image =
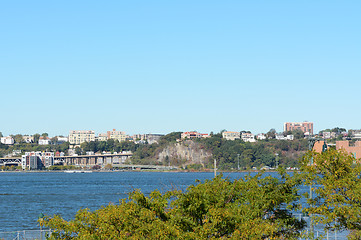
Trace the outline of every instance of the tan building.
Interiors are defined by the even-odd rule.
[[[222,133],[222,137],[226,139],[227,140],[231,140],[240,139],[240,132],[238,132],[226,131]]]
[[[73,130],[69,132],[69,143],[72,145],[79,145],[84,142],[96,141],[95,140],[95,135],[94,131],[90,130]]]
[[[99,133],[97,140],[100,141],[105,141],[109,138],[108,137],[107,133]]]
[[[126,141],[127,137],[126,133],[122,131],[116,131],[116,129],[113,129],[113,131],[107,131],[107,138],[110,139],[118,140],[119,142]]]
[[[284,132],[296,130],[300,130],[306,135],[313,135],[313,123],[311,122],[287,122],[285,123],[284,124]]]

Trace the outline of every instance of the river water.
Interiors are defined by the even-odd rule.
[[[196,179],[203,181],[214,177],[213,173],[194,173],[172,172],[104,172],[82,173],[46,172],[0,172],[0,232],[7,231],[11,231],[40,229],[36,221],[41,213],[48,215],[60,214],[67,220],[71,219],[80,208],[87,208],[94,210],[110,203],[118,203],[119,199],[126,198],[128,193],[135,189],[140,189],[143,193],[148,194],[153,190],[157,189],[163,192],[175,188],[185,190],[189,185],[194,184]],[[224,176],[233,179],[242,177],[247,173],[224,173]]]
[[[77,211],[82,208],[88,208],[91,210],[95,210],[110,203],[118,203],[120,199],[127,198],[127,194],[135,189],[140,189],[143,193],[147,195],[152,191],[157,189],[163,192],[174,189],[174,188],[184,190],[198,180],[202,181],[213,178],[214,174],[210,172],[208,173],[194,172],[190,173],[182,172],[104,172],[82,173],[46,172],[0,172],[0,232],[31,230],[40,229],[37,220],[40,214],[50,215],[59,214],[67,220],[72,219]],[[242,172],[238,173],[223,173],[223,176],[232,179],[243,178],[247,173]],[[264,173],[276,177],[278,173]],[[306,186],[299,191],[304,192],[308,190]],[[257,173],[251,173],[252,176]]]

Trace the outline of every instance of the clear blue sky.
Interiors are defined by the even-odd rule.
[[[316,131],[331,127],[361,128],[361,14],[361,1],[334,1],[330,0],[310,1],[214,1],[210,0],[198,1],[90,1],[44,1],[13,0],[0,2],[0,131],[4,134],[30,134],[47,132],[52,136],[60,134],[67,135],[70,130],[94,130],[97,134],[114,128],[131,134],[140,133],[168,133],[174,131],[197,130],[201,132],[217,132],[223,129],[234,131],[249,130],[254,133],[265,132],[272,128],[282,132],[283,123],[289,121],[312,121]]]

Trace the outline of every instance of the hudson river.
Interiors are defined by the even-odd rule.
[[[175,188],[184,190],[190,185],[195,183],[195,179],[202,180],[213,178],[214,173],[146,172],[103,172],[81,173],[46,172],[42,173],[36,172],[32,173],[12,172],[0,172],[0,232],[11,231],[40,229],[36,221],[41,213],[47,215],[60,214],[67,220],[71,219],[80,208],[87,208],[94,210],[110,203],[118,203],[119,199],[126,198],[128,193],[134,189],[140,189],[143,193],[148,194],[153,190],[157,189],[163,192]],[[228,177],[232,179],[243,177],[246,173],[224,173],[224,177]]]

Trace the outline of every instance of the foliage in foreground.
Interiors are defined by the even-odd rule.
[[[121,200],[119,205],[109,205],[93,212],[86,209],[78,211],[74,220],[66,221],[59,216],[46,217],[39,223],[55,230],[50,239],[183,239],[292,239],[298,237],[305,224],[292,216],[291,211],[298,206],[292,205],[299,197],[296,186],[300,183],[285,173],[281,173],[282,178],[264,177],[260,174],[253,177],[248,176],[243,179],[231,181],[220,176],[191,186],[184,192],[176,190],[162,194],[158,191],[153,191],[148,198],[139,191],[135,191],[130,194],[128,199]]]
[[[261,174],[232,181],[219,177],[189,186],[185,192],[174,190],[162,194],[158,191],[152,192],[149,197],[136,190],[130,194],[128,199],[121,200],[119,205],[109,205],[93,212],[86,209],[80,210],[76,215],[74,220],[66,221],[59,216],[47,217],[40,223],[54,230],[53,239],[203,239],[294,239],[299,237],[305,223],[294,218],[291,213],[299,207],[300,199],[297,188],[302,184],[312,187],[312,197],[305,193],[307,204],[302,209],[305,214],[310,214],[314,224],[322,224],[326,230],[346,230],[350,232],[348,239],[361,239],[361,164],[352,156],[343,151],[330,149],[322,153],[308,152],[302,160],[300,173],[295,173],[291,176],[281,171],[279,178],[266,177]],[[312,232],[308,237],[313,239]]]
[[[306,193],[309,205],[302,210],[307,214],[311,214],[315,225],[320,223],[325,226],[325,230],[339,231],[346,230],[351,231],[348,239],[361,239],[361,181],[360,177],[361,169],[361,164],[351,155],[343,151],[339,151],[330,149],[325,152],[321,153],[310,152],[304,156],[302,161],[301,176],[306,186],[311,186],[313,190],[313,194],[312,198]]]

